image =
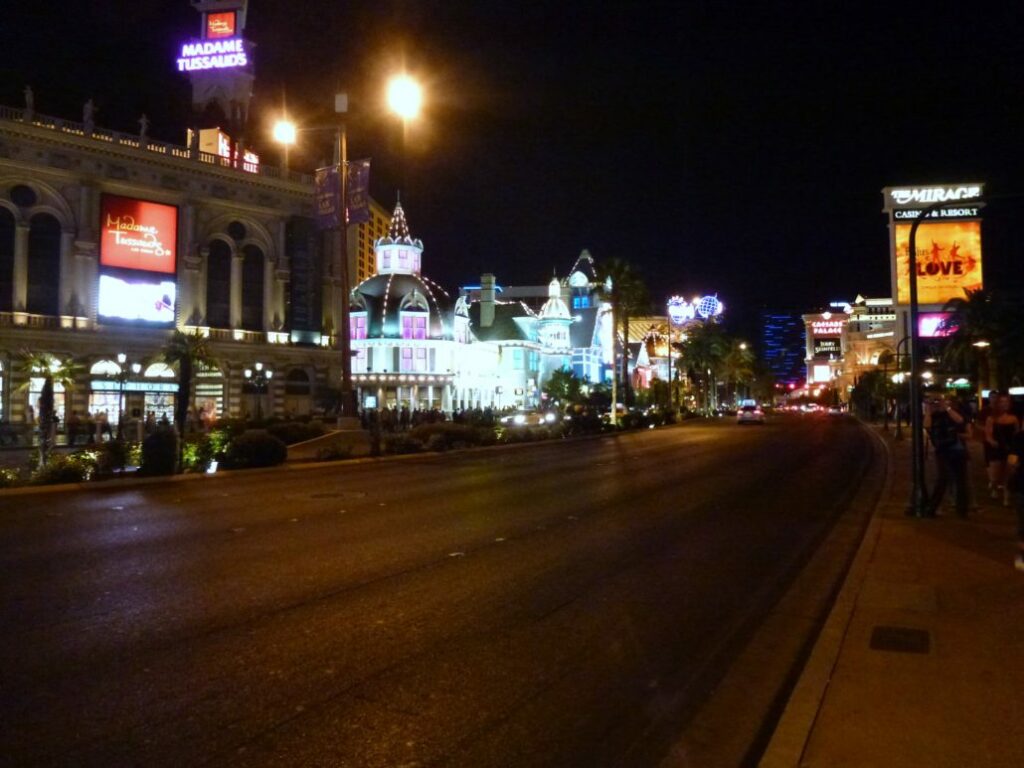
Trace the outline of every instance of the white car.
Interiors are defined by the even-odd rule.
[[[753,405],[743,405],[737,412],[737,425],[748,424],[765,424],[765,416],[764,412],[759,406]]]

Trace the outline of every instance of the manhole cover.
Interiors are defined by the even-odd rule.
[[[925,630],[894,626],[877,626],[873,628],[869,647],[874,650],[878,650],[905,653],[927,654],[930,650],[930,633]]]

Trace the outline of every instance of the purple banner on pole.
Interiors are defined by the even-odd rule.
[[[364,223],[369,221],[369,196],[368,189],[370,165],[370,159],[349,161],[347,172],[347,186],[346,190],[347,202],[346,219],[348,223]]]
[[[340,208],[340,190],[338,166],[330,166],[317,169],[315,173],[315,194],[317,227],[321,230],[339,229],[341,223]]]

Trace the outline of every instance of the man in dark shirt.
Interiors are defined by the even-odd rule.
[[[1024,571],[1024,431],[1018,431],[1012,439],[1008,453],[1007,462],[1009,470],[1008,485],[1012,492],[1017,518],[1018,551],[1015,560],[1015,568],[1020,571]]]
[[[946,396],[927,401],[924,424],[934,449],[938,474],[935,486],[928,502],[928,510],[931,517],[936,514],[950,482],[954,484],[956,514],[964,519],[968,516],[969,496],[967,485],[967,452],[964,440],[968,421],[957,409],[954,401]]]

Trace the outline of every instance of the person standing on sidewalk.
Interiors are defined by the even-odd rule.
[[[989,487],[991,498],[996,499],[1002,498],[1003,506],[1010,506],[1010,492],[1007,486],[1007,456],[1012,439],[1020,430],[1020,422],[1010,409],[1011,403],[1008,395],[994,396],[992,412],[985,424],[985,452],[988,465]]]
[[[1024,571],[1024,431],[1018,431],[1012,439],[1007,456],[1008,473],[1006,486],[1010,489],[1016,510],[1018,549],[1014,564],[1017,570]]]
[[[957,410],[952,399],[939,397],[928,401],[923,424],[933,445],[938,473],[936,483],[928,502],[929,515],[935,516],[951,481],[954,485],[955,495],[955,509],[958,517],[964,518],[968,517],[969,495],[967,484],[967,452],[964,438],[968,420]]]

